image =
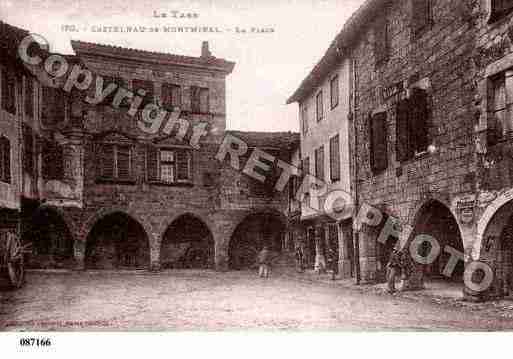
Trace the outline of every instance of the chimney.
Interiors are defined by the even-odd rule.
[[[207,58],[212,57],[212,55],[209,49],[209,43],[208,41],[204,41],[202,42],[201,57],[203,58]]]

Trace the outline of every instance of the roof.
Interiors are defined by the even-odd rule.
[[[314,88],[318,86],[325,78],[335,65],[339,63],[341,59],[347,56],[347,50],[354,42],[362,32],[362,27],[366,26],[377,14],[379,10],[392,0],[366,0],[364,4],[354,13],[344,25],[342,29],[332,42],[323,56],[303,81],[298,88],[287,101],[288,104],[300,101],[310,94]]]
[[[185,56],[167,53],[163,53],[123,47],[72,40],[71,44],[75,53],[79,56],[87,55],[111,57],[120,57],[138,61],[151,62],[162,64],[207,68],[228,74],[232,72],[236,63],[212,56],[204,57],[199,57]]]
[[[244,141],[249,147],[268,148],[272,148],[286,150],[294,149],[298,145],[300,140],[299,133],[293,132],[262,132],[240,131],[228,130],[226,132]]]
[[[28,31],[8,24],[4,22],[0,21],[0,62],[12,61],[16,61],[20,60],[18,53],[18,45],[29,33]]]

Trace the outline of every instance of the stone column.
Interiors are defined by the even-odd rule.
[[[84,270],[85,268],[85,256],[86,244],[86,240],[78,239],[74,241],[74,258],[75,264],[74,269],[77,270]]]
[[[326,273],[326,261],[325,256],[322,250],[325,239],[323,236],[323,229],[321,225],[315,227],[315,251],[316,249],[315,258],[315,264],[314,269],[316,273]]]
[[[352,255],[348,252],[353,251],[353,247],[348,244],[351,243],[350,239],[352,236],[352,230],[351,226],[344,226],[344,224],[338,224],[337,227],[338,232],[339,254],[339,274],[342,279],[347,279],[351,278],[352,269],[351,256]]]
[[[376,249],[377,235],[373,229],[365,224],[363,224],[359,232],[359,255],[360,269],[360,284],[369,284],[376,283],[377,279],[377,251]]]
[[[160,255],[161,253],[161,241],[157,239],[155,235],[153,235],[151,240],[150,238],[150,271],[160,271],[161,269]]]

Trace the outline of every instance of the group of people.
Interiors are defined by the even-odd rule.
[[[398,277],[404,279],[407,277],[408,267],[407,258],[401,250],[394,249],[390,256],[387,266],[387,284],[389,293],[394,293],[396,290],[395,284]],[[272,258],[271,252],[266,245],[258,254],[257,259],[257,263],[259,267],[258,275],[262,278],[269,278],[271,272]],[[328,248],[326,255],[327,263],[326,267],[331,274],[331,279],[335,280],[338,273],[338,253],[331,248]],[[301,273],[305,272],[306,266],[305,254],[302,246],[297,245],[295,254],[296,258],[297,270]]]

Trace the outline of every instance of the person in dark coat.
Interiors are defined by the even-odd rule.
[[[297,264],[298,272],[303,273],[305,269],[304,262],[304,256],[303,249],[301,245],[297,245],[296,248],[296,260]]]

